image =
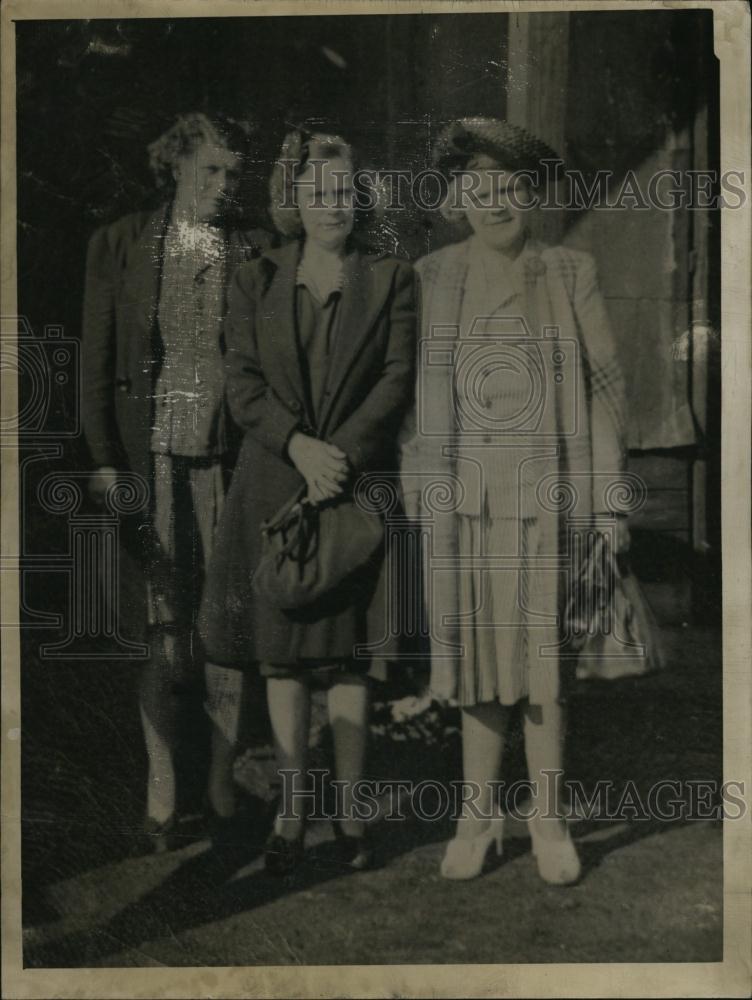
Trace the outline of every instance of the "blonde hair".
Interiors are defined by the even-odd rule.
[[[249,138],[256,130],[255,123],[248,119],[240,120],[223,116],[209,116],[202,112],[190,112],[179,116],[170,128],[147,147],[150,167],[155,177],[158,186],[163,187],[172,184],[174,168],[178,161],[204,143],[224,147],[240,155],[244,153]]]

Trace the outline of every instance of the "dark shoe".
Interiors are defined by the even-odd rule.
[[[237,841],[240,835],[240,824],[237,812],[229,817],[220,816],[211,806],[207,806],[205,812],[206,831],[213,847],[226,846]]]
[[[146,853],[152,853],[159,854],[174,850],[178,847],[179,839],[177,832],[177,822],[175,813],[165,821],[161,823],[148,816],[145,820],[141,839]]]
[[[303,832],[293,840],[289,840],[273,831],[267,842],[265,848],[265,870],[270,874],[280,876],[288,875],[299,865],[302,860],[304,852],[303,843]]]
[[[373,850],[367,830],[359,836],[346,835],[336,823],[334,829],[335,833],[336,853],[337,860],[342,864],[346,865],[355,870],[362,871],[373,867]]]

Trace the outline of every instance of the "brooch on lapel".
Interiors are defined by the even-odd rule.
[[[527,277],[536,278],[545,274],[547,270],[546,264],[541,257],[536,255],[527,259],[525,262],[525,269]]]

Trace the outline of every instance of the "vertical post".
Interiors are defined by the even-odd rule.
[[[690,254],[691,266],[690,357],[691,361],[689,395],[693,414],[700,434],[706,436],[708,428],[708,338],[711,334],[709,319],[708,258],[709,212],[693,212],[691,216],[691,241]],[[691,503],[692,513],[691,534],[693,550],[698,554],[708,551],[707,498],[707,464],[704,445],[692,465]],[[696,109],[691,137],[693,169],[704,170],[708,169],[708,109],[706,103]]]
[[[524,127],[551,146],[562,158],[566,160],[566,125],[568,92],[570,16],[568,12],[547,12],[537,13],[513,13],[509,15],[508,69],[507,84],[507,118],[512,123]],[[535,235],[546,242],[559,243],[564,230],[563,217],[559,211],[549,210],[538,214],[533,223]]]
[[[691,542],[693,553],[692,612],[697,622],[719,623],[721,611],[720,578],[720,373],[718,365],[718,276],[714,261],[720,258],[719,237],[719,213],[707,210],[690,212],[690,283],[688,291],[690,306],[689,402],[700,439],[690,470]],[[709,20],[698,24],[694,40],[698,84],[690,129],[691,167],[696,170],[718,170],[717,121],[716,60],[710,53],[709,36],[713,29]]]

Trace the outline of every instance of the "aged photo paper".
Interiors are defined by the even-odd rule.
[[[752,988],[752,768],[750,430],[752,416],[750,10],[742,0],[495,0],[132,0],[9,0],[2,6],[0,364],[2,736],[2,993],[9,998],[252,997],[748,997]]]

